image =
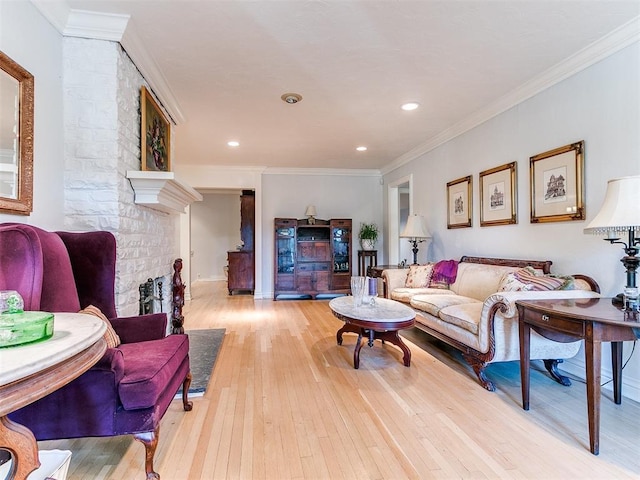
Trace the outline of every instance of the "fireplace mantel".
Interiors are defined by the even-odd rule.
[[[196,201],[202,201],[202,195],[190,186],[176,180],[174,172],[135,171],[127,171],[126,176],[129,180],[132,186],[135,195],[134,202],[139,205],[143,205],[153,209],[168,213],[184,213],[186,206]]]

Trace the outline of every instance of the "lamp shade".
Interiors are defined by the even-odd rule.
[[[313,217],[317,216],[317,214],[316,207],[313,205],[309,205],[306,210],[305,215],[306,216]]]
[[[423,216],[414,214],[408,217],[406,225],[400,236],[402,238],[411,238],[422,239],[431,238],[431,235],[427,227],[426,222]]]
[[[606,234],[610,235],[617,232],[640,231],[640,175],[609,180],[608,183],[604,201],[597,215],[584,230],[585,233],[600,234]]]

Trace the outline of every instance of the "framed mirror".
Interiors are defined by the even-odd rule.
[[[0,52],[0,213],[9,213],[23,215],[28,215],[32,212],[33,194],[33,131],[34,109],[34,79],[31,74],[2,52]]]

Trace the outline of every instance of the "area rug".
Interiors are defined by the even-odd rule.
[[[219,351],[223,341],[226,329],[223,328],[219,329],[187,330],[190,345],[189,352],[192,381],[189,390],[189,396],[202,396],[207,388]],[[182,387],[178,392],[177,396],[182,395]]]

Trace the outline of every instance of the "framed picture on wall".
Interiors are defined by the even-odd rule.
[[[141,166],[143,171],[170,171],[170,124],[163,114],[161,109],[147,89],[142,85],[141,91]]]
[[[530,185],[531,223],[553,222],[579,220],[585,220],[585,211],[583,194],[584,190],[584,140],[558,148],[530,157]]]
[[[490,169],[479,173],[480,201],[480,226],[488,226],[512,224],[517,224],[517,202],[516,161]]]
[[[472,213],[472,177],[468,176],[447,183],[447,229],[471,227],[472,223],[471,217]]]

